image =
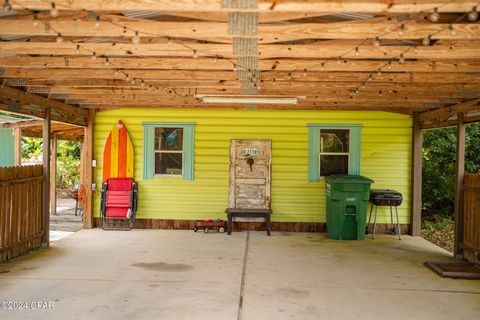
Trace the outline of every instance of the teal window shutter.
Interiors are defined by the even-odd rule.
[[[144,144],[143,167],[143,180],[150,180],[154,178],[154,136],[155,126],[144,126]]]
[[[183,160],[182,164],[183,170],[183,179],[185,180],[194,181],[194,143],[195,139],[194,135],[196,123],[157,122],[144,122],[144,137],[143,180],[152,180],[155,176],[155,154],[154,150],[155,136],[154,136],[156,127],[181,128],[183,129]]]
[[[361,144],[362,125],[356,124],[308,124],[309,135],[308,152],[308,182],[320,181],[320,133],[322,129],[346,129],[350,130],[349,153],[350,153],[349,162],[349,174],[356,175],[360,174]]]
[[[182,128],[184,128],[184,139],[183,143],[184,145],[183,168],[183,179],[185,180],[194,181],[194,131],[195,125],[187,125]]]
[[[309,128],[308,158],[308,181],[312,182],[320,179],[319,155],[320,149],[320,128],[311,126]]]
[[[360,165],[361,143],[361,132],[362,126],[356,126],[354,127],[350,127],[350,151],[349,170],[349,174],[360,175]]]

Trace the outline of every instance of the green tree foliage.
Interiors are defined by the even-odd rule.
[[[57,179],[58,187],[63,188],[70,188],[79,182],[80,174],[80,143],[72,141],[58,141],[57,148]],[[43,150],[42,147],[42,139],[24,137],[22,140],[22,158],[26,160],[38,159],[41,160]]]
[[[23,137],[22,140],[22,158],[25,159],[31,159],[40,157],[42,154],[42,139],[38,138],[33,138]]]
[[[423,188],[422,192],[424,215],[427,219],[439,214],[445,217],[452,217],[454,210],[455,188],[454,184],[455,180],[456,146],[456,128],[453,127],[426,131],[424,135],[423,156]],[[466,157],[465,166],[466,172],[475,173],[480,173],[480,124],[467,125],[466,142]]]
[[[59,141],[57,147],[57,168],[58,172],[57,176],[58,178],[57,182],[60,187],[65,187],[69,188],[73,187],[77,183],[79,183],[80,175],[80,145],[78,142],[70,141]]]

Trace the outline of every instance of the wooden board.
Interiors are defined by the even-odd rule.
[[[118,123],[113,127],[107,139],[104,150],[103,167],[103,181],[105,181],[111,177],[133,177],[134,163],[134,154],[133,145],[127,130],[121,119]]]
[[[271,140],[231,140],[230,170],[230,185],[229,208],[256,209],[265,209],[270,208],[271,204]]]
[[[465,262],[436,262],[428,261],[424,263],[425,266],[435,272],[442,277],[446,278],[461,279],[480,279],[480,268],[471,263]]]
[[[480,264],[480,174],[465,174],[464,181],[464,195],[463,240],[462,244],[465,259],[473,263]]]

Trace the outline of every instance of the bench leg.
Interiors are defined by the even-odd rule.
[[[265,219],[266,221],[266,226],[267,236],[271,236],[271,223],[270,214],[267,214]]]
[[[227,224],[227,234],[230,235],[231,235],[232,229],[232,217],[231,213],[228,213],[227,215],[228,219]]]

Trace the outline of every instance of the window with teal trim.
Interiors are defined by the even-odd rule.
[[[360,174],[361,125],[321,124],[309,124],[309,148],[308,171],[308,177],[309,181],[317,181],[326,176],[334,174]]]
[[[144,180],[152,179],[156,176],[174,176],[183,177],[184,180],[194,180],[194,135],[195,123],[154,122],[144,122],[144,151],[143,176]]]

